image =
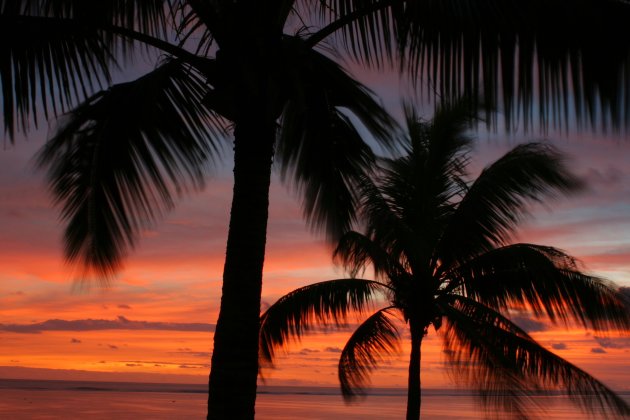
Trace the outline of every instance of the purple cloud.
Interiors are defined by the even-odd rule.
[[[617,349],[621,349],[630,348],[630,338],[626,337],[606,337],[594,336],[595,341],[602,347],[604,348]]]
[[[169,352],[169,354],[183,355],[188,355],[188,356],[201,358],[208,359],[212,356],[212,352],[207,352],[191,351],[190,349],[186,351]]]
[[[536,320],[525,315],[516,315],[511,317],[512,322],[513,322],[528,333],[545,331],[548,329],[547,325],[543,322]]]
[[[591,353],[602,354],[607,353],[604,348],[598,347],[596,348],[591,348]]]
[[[176,366],[180,367],[184,365],[189,368],[208,368],[211,366],[207,363],[188,363],[182,364],[181,362],[177,363],[158,360],[121,360],[118,362],[128,365],[138,365],[136,366],[152,365],[157,367],[168,366]]]
[[[552,349],[559,350],[563,350],[567,349],[567,347],[566,343],[561,342],[559,343],[554,343],[551,345]]]
[[[342,351],[342,349],[338,347],[326,347],[324,350],[324,352],[335,353],[341,353]]]
[[[108,330],[159,330],[182,331],[209,332],[214,331],[215,325],[204,323],[179,323],[163,322],[141,321],[130,320],[123,316],[119,316],[114,320],[94,319],[72,320],[72,321],[57,319],[48,320],[43,322],[30,324],[0,324],[0,331],[4,331],[18,333],[40,333],[46,331],[85,331]]]

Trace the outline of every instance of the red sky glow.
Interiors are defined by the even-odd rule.
[[[218,313],[231,189],[230,166],[214,171],[203,192],[183,197],[174,211],[144,235],[118,275],[108,287],[73,282],[73,269],[64,264],[61,250],[62,225],[46,191],[42,174],[33,170],[33,156],[46,137],[45,129],[11,145],[6,141],[0,155],[0,349],[0,377],[17,378],[117,380],[205,383],[208,373],[214,323]],[[585,193],[536,207],[515,240],[557,246],[580,258],[588,271],[612,280],[621,286],[630,287],[630,140],[584,134],[577,136],[558,135],[554,143],[568,154],[572,168],[589,183]],[[283,294],[304,284],[344,276],[343,272],[332,264],[329,246],[305,226],[297,200],[275,178],[273,184],[263,290],[263,305],[271,304]],[[577,364],[616,389],[630,390],[630,337],[608,336],[579,329],[566,330],[542,323],[529,322],[530,332],[546,347]],[[264,370],[267,385],[337,385],[336,363],[349,331],[313,334],[280,355],[273,369]],[[423,345],[423,387],[454,387],[446,372],[439,337],[432,332]],[[374,386],[406,386],[407,343],[403,343],[400,355],[387,362],[373,375]],[[513,136],[506,140],[500,134],[480,134],[474,167],[479,168],[518,142],[524,136]],[[392,94],[386,91],[384,96],[396,102]]]

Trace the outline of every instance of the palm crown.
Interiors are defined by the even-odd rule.
[[[535,316],[566,324],[574,322],[595,330],[628,329],[630,320],[622,299],[608,282],[581,272],[574,259],[559,249],[541,245],[509,242],[520,219],[526,214],[528,202],[541,200],[551,194],[571,191],[579,186],[579,181],[567,172],[558,153],[548,145],[533,143],[518,146],[482,171],[471,184],[465,178],[471,140],[463,134],[468,117],[460,104],[438,110],[431,123],[419,122],[411,109],[407,113],[408,140],[405,156],[387,161],[374,180],[365,178],[361,190],[363,233],[350,231],[341,237],[333,255],[353,274],[353,278],[328,281],[303,287],[282,297],[263,314],[260,338],[261,356],[269,362],[273,359],[274,349],[285,344],[291,337],[299,338],[316,324],[343,325],[350,310],[365,314],[384,298],[386,305],[369,316],[354,332],[343,349],[339,363],[339,378],[344,396],[350,397],[362,391],[370,372],[382,358],[398,348],[399,333],[392,318],[399,314],[409,326],[412,341],[409,379],[408,418],[418,418],[420,411],[420,351],[422,339],[432,324],[441,334],[451,370],[468,385],[477,388],[485,401],[505,404],[515,414],[525,418],[529,393],[534,389],[565,388],[580,402],[612,408],[615,413],[630,414],[630,407],[605,386],[583,371],[542,347],[508,318],[510,308],[528,308]],[[354,278],[369,265],[373,266],[376,281]]]

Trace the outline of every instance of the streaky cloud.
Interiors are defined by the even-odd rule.
[[[544,322],[535,319],[525,314],[519,314],[511,317],[511,321],[513,322],[528,333],[545,331],[548,329],[548,325]]]
[[[110,330],[157,330],[180,331],[207,332],[213,332],[215,328],[215,324],[203,323],[184,323],[141,321],[131,320],[123,316],[118,316],[115,320],[99,319],[65,320],[59,319],[53,319],[42,322],[29,324],[0,324],[0,331],[31,334],[36,334],[48,331],[87,331]]]
[[[630,348],[630,337],[614,337],[594,336],[595,341],[603,348],[608,349],[626,349]]]

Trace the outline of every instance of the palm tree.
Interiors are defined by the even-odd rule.
[[[518,418],[527,418],[527,406],[533,391],[561,387],[586,408],[609,407],[617,414],[630,414],[630,407],[601,382],[541,346],[510,319],[510,308],[528,308],[537,318],[546,318],[555,323],[576,324],[597,330],[630,329],[630,319],[622,297],[607,281],[580,272],[574,258],[553,247],[524,243],[511,244],[509,240],[527,210],[527,204],[553,194],[572,191],[580,184],[566,169],[559,154],[551,146],[535,142],[518,146],[483,170],[474,183],[467,182],[466,169],[471,141],[464,133],[468,116],[461,104],[439,109],[431,123],[419,122],[413,110],[407,109],[406,156],[387,161],[375,180],[365,179],[361,186],[362,232],[348,231],[340,239],[333,255],[349,270],[353,277],[311,284],[283,296],[262,315],[260,339],[261,355],[267,363],[273,361],[274,351],[293,338],[300,338],[316,325],[344,326],[349,312],[358,312],[366,317],[350,337],[341,354],[338,369],[342,393],[347,399],[363,391],[369,374],[383,358],[400,348],[395,318],[403,319],[410,331],[411,343],[408,383],[407,419],[419,419],[421,400],[421,345],[431,326],[440,333],[451,370],[468,385],[480,390],[480,397],[487,403],[502,403]],[[354,278],[369,265],[374,268],[375,280]]]
[[[207,163],[220,158],[227,127],[231,128],[234,152],[234,186],[219,319],[214,339],[209,405],[212,418],[253,418],[257,375],[260,296],[266,237],[271,162],[277,161],[283,174],[304,193],[304,213],[315,228],[324,228],[332,239],[352,223],[354,199],[351,187],[374,158],[351,122],[358,119],[382,145],[389,146],[390,119],[367,90],[349,76],[333,58],[337,48],[362,64],[380,67],[396,62],[413,76],[427,75],[445,96],[467,94],[475,98],[482,89],[486,103],[501,97],[508,125],[519,109],[529,125],[537,94],[542,124],[569,120],[572,109],[579,121],[589,122],[600,113],[614,124],[625,120],[623,101],[628,89],[628,6],[625,2],[586,0],[580,3],[518,2],[425,2],[401,0],[106,0],[95,3],[79,0],[0,0],[0,75],[4,129],[12,142],[16,128],[26,133],[32,123],[64,115],[39,160],[48,168],[50,183],[67,222],[65,238],[67,259],[104,278],[120,269],[122,259],[136,243],[140,231],[174,205],[174,192],[201,186]],[[155,69],[134,80],[112,84],[116,69],[132,64],[138,50],[156,61]]]

